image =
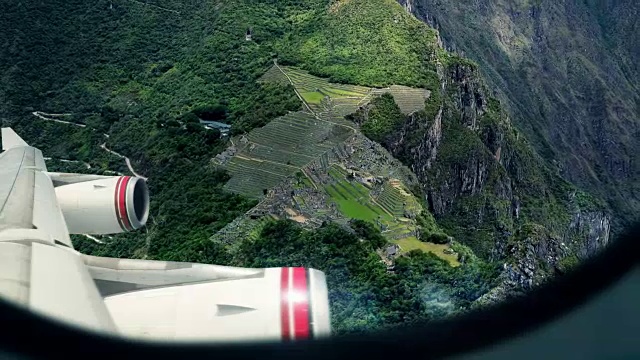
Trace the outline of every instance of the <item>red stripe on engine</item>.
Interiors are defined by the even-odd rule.
[[[294,312],[294,319],[295,339],[308,339],[310,334],[309,313],[309,302],[306,273],[306,269],[301,267],[293,268],[293,284],[292,293],[295,293],[293,306]]]
[[[286,341],[290,340],[290,330],[289,307],[289,268],[285,267],[281,269],[281,330],[282,340]]]
[[[123,177],[123,181],[119,189],[119,206],[122,223],[124,224],[124,228],[129,231],[133,230],[129,220],[128,215],[126,204],[126,194],[127,186],[130,180],[129,176]]]
[[[119,197],[119,191],[123,177],[119,177],[117,182],[116,185],[114,193],[114,205],[116,214],[116,218],[122,230],[126,230],[122,222],[120,213],[119,200],[118,195]]]

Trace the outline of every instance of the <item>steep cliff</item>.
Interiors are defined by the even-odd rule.
[[[475,63],[440,50],[437,63],[441,83],[428,100],[426,109],[409,115],[397,131],[382,140],[383,145],[412,169],[420,181],[426,203],[442,227],[459,241],[469,246],[483,258],[503,263],[502,286],[503,296],[527,289],[540,284],[555,274],[565,272],[573,265],[591,256],[607,244],[609,238],[610,220],[603,203],[581,191],[550,170],[525,139],[514,127],[500,103],[489,92]],[[395,113],[388,109],[396,106],[391,97],[380,97],[358,111],[353,117],[356,122],[364,125],[373,120],[372,114],[382,113],[373,109],[387,109],[384,113]],[[496,290],[482,300],[487,301]]]
[[[640,161],[637,155],[640,151],[640,87],[638,21],[640,2],[629,0],[610,2],[562,0],[558,1],[544,0],[540,1],[506,0],[479,1],[399,0],[405,9],[438,30],[445,47],[477,62],[491,87],[511,114],[515,125],[525,134],[539,154],[563,177],[590,192],[606,199],[615,214],[613,220],[617,229],[636,217],[640,208]]]

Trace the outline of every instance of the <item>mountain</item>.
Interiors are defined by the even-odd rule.
[[[639,3],[633,0],[604,2],[587,0],[539,1],[504,0],[480,1],[400,0],[406,9],[438,30],[445,47],[477,62],[491,87],[508,108],[515,124],[527,137],[542,156],[551,163],[560,175],[589,191],[606,199],[615,213],[614,221],[618,230],[626,223],[635,219],[640,209],[640,161],[637,155],[640,151],[640,83],[638,29]]]
[[[490,92],[480,66],[441,47],[440,34],[414,17],[394,0],[204,1],[70,0],[0,5],[0,22],[4,35],[0,49],[0,122],[12,127],[28,141],[52,156],[48,163],[50,171],[130,172],[124,161],[106,148],[128,157],[136,172],[148,177],[151,198],[150,219],[146,231],[99,238],[100,243],[80,236],[73,238],[76,249],[95,255],[253,266],[307,266],[326,271],[335,333],[359,332],[436,319],[521,293],[567,271],[608,244],[610,215],[598,196],[580,190],[553,171],[512,121],[503,103]],[[230,138],[205,128],[199,119],[231,124]],[[384,255],[391,244],[403,247],[397,255]]]

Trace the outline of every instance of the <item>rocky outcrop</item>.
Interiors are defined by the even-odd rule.
[[[428,119],[423,112],[413,114],[409,116],[403,126],[385,146],[397,157],[403,160],[404,162],[413,164],[412,169],[415,174],[419,176],[424,176],[431,167],[436,159],[438,151],[442,138],[442,125],[443,109],[440,107],[434,119]]]
[[[576,211],[572,216],[570,223],[565,233],[560,236],[555,236],[542,226],[538,225],[530,226],[523,229],[516,235],[506,247],[507,260],[503,264],[502,272],[500,276],[500,284],[484,295],[476,301],[476,306],[482,306],[496,304],[508,298],[522,295],[526,291],[544,283],[556,275],[566,273],[581,262],[594,255],[609,243],[610,229],[610,218],[603,212],[598,211],[592,212]]]
[[[471,129],[477,129],[478,125],[478,119],[485,113],[487,102],[486,98],[480,78],[477,74],[474,66],[467,64],[455,63],[448,68],[448,75],[444,80],[446,88],[456,88],[455,105],[461,114],[461,122]]]
[[[437,216],[441,216],[447,213],[453,207],[454,203],[459,197],[464,195],[471,196],[480,194],[485,188],[492,165],[489,157],[485,156],[469,157],[466,162],[453,164],[453,167],[449,169],[437,169],[445,173],[435,172],[430,175],[444,179],[433,186],[429,186],[426,192],[430,210]],[[506,184],[501,182],[500,187],[504,189],[507,194],[510,194],[509,180],[505,179]]]
[[[594,255],[601,249],[608,245],[610,238],[610,232],[611,228],[610,221],[610,217],[605,213],[601,211],[578,211],[573,214],[568,230],[565,234],[565,241],[571,244],[575,249],[575,254],[579,259],[584,260]]]

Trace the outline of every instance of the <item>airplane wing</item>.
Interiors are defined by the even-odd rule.
[[[47,172],[41,151],[30,146],[10,129],[2,128],[3,152],[0,156],[0,296],[23,305],[38,313],[98,331],[150,339],[227,341],[242,340],[300,340],[330,335],[328,295],[325,276],[321,271],[296,267],[253,269],[200,264],[96,257],[81,254],[73,249],[69,234],[108,234],[135,230],[145,225],[149,210],[148,190],[144,179],[126,176],[115,177]]]
[[[253,269],[190,263],[106,258],[83,255],[84,260],[102,295],[116,325],[121,332],[129,336],[156,339],[227,341],[278,339],[285,341],[316,338],[330,335],[330,321],[327,289],[325,275],[318,270],[301,268],[279,268]]]
[[[40,150],[29,146],[10,129],[2,128],[3,152],[0,156],[0,296],[28,307],[35,312],[58,319],[65,320],[98,330],[108,331],[116,328],[82,260],[72,246],[64,217],[58,204],[52,182],[46,174],[46,167]]]
[[[65,220],[58,205],[55,192],[51,181],[45,173],[47,169],[40,150],[29,146],[11,129],[3,128],[2,135],[4,152],[0,155],[0,232],[4,229],[38,229],[50,236],[51,240],[61,243],[68,247],[72,247]]]

